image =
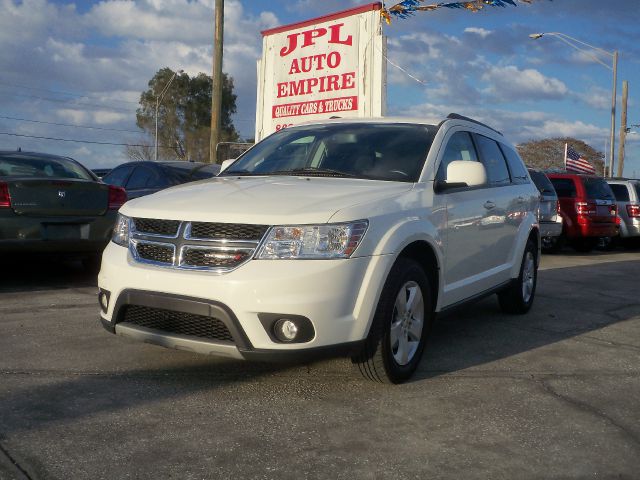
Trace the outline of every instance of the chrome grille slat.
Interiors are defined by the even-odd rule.
[[[265,225],[237,224],[200,222],[191,222],[185,238],[207,240],[225,240],[232,239],[236,241],[259,241],[264,235],[269,227]]]
[[[168,220],[144,218],[133,218],[133,220],[135,231],[144,234],[156,236],[165,236],[169,238],[173,238],[177,237],[180,225],[180,221],[174,220]]]
[[[130,250],[135,260],[140,262],[159,266],[179,269],[204,271],[216,273],[226,273],[249,261],[253,256],[269,227],[264,225],[234,224],[183,221],[140,218],[133,218],[134,226],[130,243]]]

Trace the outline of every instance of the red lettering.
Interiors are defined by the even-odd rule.
[[[312,78],[308,80],[308,88],[306,93],[312,93],[312,88],[318,85],[319,81],[318,78]]]
[[[302,71],[306,73],[311,71],[313,63],[312,58],[313,57],[303,57],[301,60],[302,64],[302,68],[301,66]]]
[[[332,52],[326,57],[327,61],[327,66],[330,68],[335,68],[339,66],[341,62],[341,56],[339,52],[335,51],[336,52]]]
[[[287,36],[288,41],[288,45],[284,47],[280,50],[280,56],[283,57],[288,55],[292,52],[297,48],[297,38],[298,34],[291,34]]]
[[[338,84],[340,76],[336,75],[330,75],[328,76],[327,77],[327,83],[328,81],[327,91],[331,91],[338,90],[339,88],[339,84]]]
[[[278,89],[277,97],[280,98],[286,96],[288,96],[287,91],[288,82],[281,82],[277,84],[277,91]]]
[[[289,75],[291,75],[295,73],[301,73],[298,62],[298,59],[293,59],[289,72]]]
[[[304,48],[315,44],[314,39],[326,35],[327,31],[325,28],[320,28],[311,30],[303,32],[302,33],[303,38],[303,42],[300,48]]]
[[[342,74],[342,80],[341,89],[350,89],[355,87],[355,72],[350,72]]]
[[[340,24],[333,25],[329,27],[331,32],[330,36],[329,43],[334,43],[346,45],[351,46],[353,42],[352,35],[349,35],[346,39],[342,40],[340,38],[340,31],[342,26],[344,26],[344,22]]]
[[[290,86],[289,94],[287,95],[292,96],[301,95],[307,93],[306,91],[305,93],[305,80],[300,80],[296,82],[289,82],[289,88]]]
[[[327,56],[324,54],[320,54],[318,55],[312,56],[316,63],[316,70],[323,70],[323,59]]]

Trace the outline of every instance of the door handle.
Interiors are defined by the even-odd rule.
[[[518,204],[519,203],[523,203],[525,202],[525,198],[521,196],[520,195],[517,199]]]
[[[485,201],[484,207],[485,209],[490,210],[496,207],[495,203],[491,201],[487,201],[486,203]]]

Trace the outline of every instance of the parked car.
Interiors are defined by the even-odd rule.
[[[533,169],[528,169],[529,173],[540,194],[539,220],[540,226],[540,231],[543,251],[548,252],[554,252],[560,250],[562,246],[561,237],[563,225],[562,217],[560,214],[560,203],[557,195],[552,183],[543,172]]]
[[[614,195],[606,181],[601,177],[590,175],[563,173],[549,173],[547,174],[553,185],[560,201],[560,210],[564,224],[562,236],[576,250],[582,252],[589,252],[598,244],[599,238],[609,237],[613,238],[618,235],[617,211]]]
[[[110,168],[92,168],[91,170],[97,177],[102,178],[109,173],[112,169]]]
[[[495,293],[504,312],[523,314],[529,310],[535,298],[540,241],[537,214],[539,195],[514,147],[498,132],[478,122],[453,114],[437,125],[400,119],[332,120],[286,128],[265,138],[209,182],[183,185],[128,202],[122,209],[112,240],[104,254],[99,280],[99,301],[103,326],[110,332],[163,346],[242,359],[312,358],[320,352],[350,355],[365,377],[376,381],[397,383],[408,379],[417,367],[435,314]]]
[[[218,174],[220,170],[220,165],[195,162],[178,161],[168,162],[135,161],[119,165],[102,178],[105,183],[125,188],[129,199],[133,199],[159,191],[174,185],[210,178]]]
[[[80,255],[90,266],[103,250],[111,237],[118,209],[126,200],[126,194],[123,188],[107,185],[99,181],[95,175],[73,159],[41,153],[6,151],[0,151],[0,253],[4,254],[40,252],[61,253]]]
[[[616,199],[618,215],[620,219],[620,238],[627,244],[637,241],[640,237],[640,180],[632,179],[616,178],[607,181]]]

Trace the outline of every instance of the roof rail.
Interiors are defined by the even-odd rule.
[[[483,123],[468,117],[455,113],[450,113],[446,118],[447,120],[452,119],[468,121],[482,126],[491,130],[499,134],[499,135],[503,136],[503,134],[499,131]]]

